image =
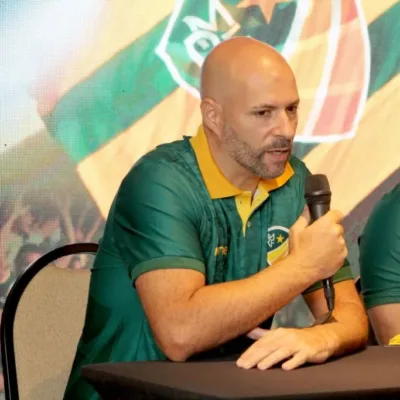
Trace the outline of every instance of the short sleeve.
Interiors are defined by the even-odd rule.
[[[347,258],[342,266],[336,273],[333,277],[333,282],[336,283],[347,280],[353,280],[353,277],[350,265]],[[322,288],[322,282],[318,281],[304,292],[302,294],[306,294],[311,292]]]
[[[122,182],[113,205],[114,211],[113,236],[117,248],[127,267],[133,281],[143,273],[157,269],[183,268],[192,269],[205,273],[204,261],[199,237],[198,218],[194,185],[187,177],[181,167],[165,163],[153,164],[148,163],[134,167]]]
[[[400,303],[400,184],[393,192],[387,195],[376,205],[369,218],[360,239],[360,274],[363,298],[367,309],[379,305],[394,303]]]

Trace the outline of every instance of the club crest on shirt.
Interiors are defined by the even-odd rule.
[[[273,226],[268,229],[267,236],[267,261],[268,265],[271,265],[286,258],[289,253],[289,229],[285,227],[281,226]]]

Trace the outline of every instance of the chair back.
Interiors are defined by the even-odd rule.
[[[57,259],[73,254],[97,252],[98,245],[93,243],[80,243],[61,247],[44,255],[30,265],[26,271],[17,279],[7,297],[3,311],[0,336],[6,400],[57,400],[62,399],[84,323],[90,277],[90,271],[86,269],[76,270],[54,266]]]

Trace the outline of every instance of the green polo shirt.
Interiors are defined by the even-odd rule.
[[[112,204],[98,254],[93,267],[85,325],[78,348],[65,399],[98,399],[91,387],[79,378],[81,365],[111,361],[162,360],[166,358],[156,344],[133,283],[139,276],[147,271],[166,268],[182,268],[196,270],[205,275],[207,284],[211,284],[246,278],[286,257],[289,251],[288,238],[289,229],[301,214],[304,207],[304,181],[308,171],[304,164],[292,156],[282,176],[272,180],[261,180],[254,196],[233,186],[218,169],[209,150],[206,136],[200,126],[197,136],[162,145],[142,158],[125,177]],[[347,263],[335,276],[335,282],[353,278]],[[319,288],[318,283],[308,290]],[[225,352],[223,345],[218,351]]]
[[[400,303],[400,185],[397,185],[393,190],[385,195],[375,206],[368,220],[360,239],[360,272],[362,291],[365,304],[368,309],[380,305],[394,303]]]

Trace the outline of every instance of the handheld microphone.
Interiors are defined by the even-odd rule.
[[[305,199],[309,209],[311,218],[311,223],[324,215],[330,210],[331,194],[329,183],[327,177],[322,174],[315,174],[307,177],[305,184]],[[322,280],[324,290],[324,294],[327,304],[329,312],[332,313],[335,301],[335,291],[332,277]]]

